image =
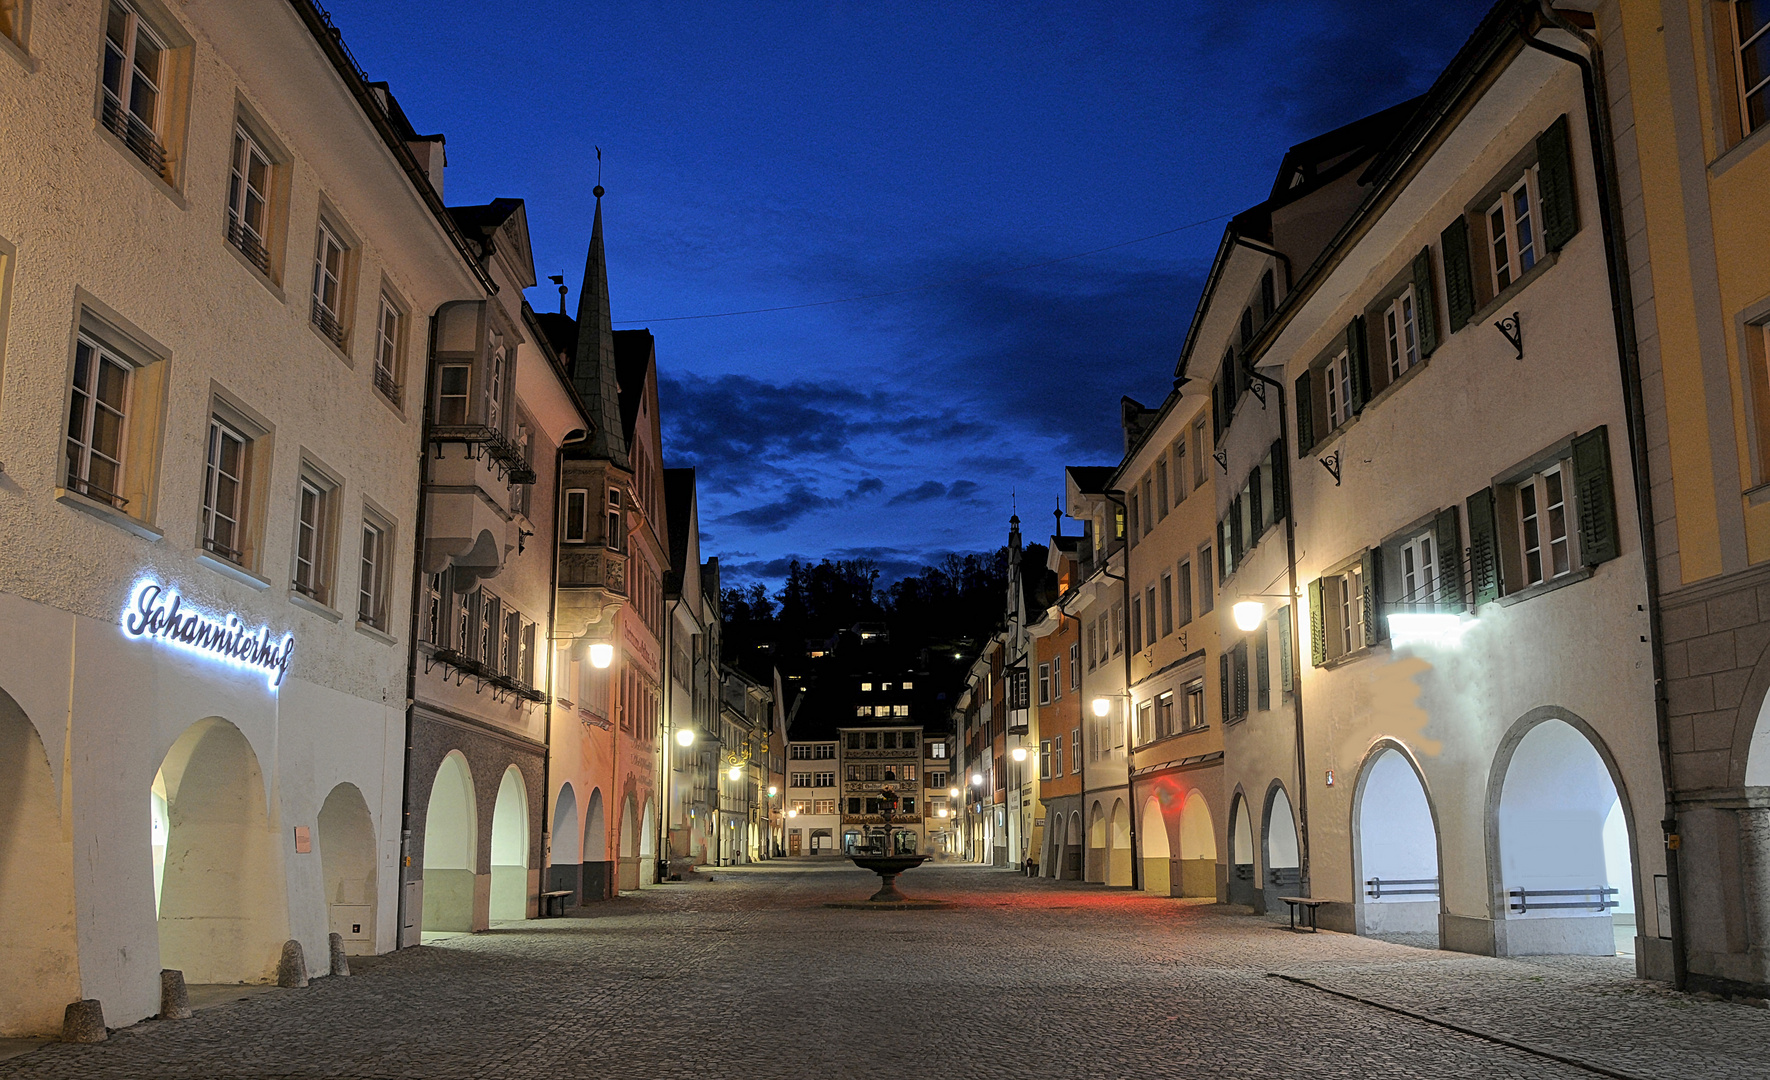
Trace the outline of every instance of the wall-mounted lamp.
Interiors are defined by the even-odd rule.
[[[972,773],[970,779],[971,783],[976,786],[981,786],[983,782],[983,778],[980,773]]]
[[[1111,708],[1111,702],[1109,698],[1105,697],[1097,697],[1091,702],[1093,714],[1097,717],[1103,718],[1109,715]]]
[[[1245,632],[1250,632],[1256,629],[1264,618],[1265,606],[1261,601],[1238,601],[1232,605],[1233,620],[1237,628]]]
[[[740,766],[734,765],[728,771],[728,778],[734,782],[740,780],[742,775],[742,770]]]
[[[589,657],[594,668],[605,669],[611,665],[614,653],[612,644],[605,642],[596,642],[589,646]]]
[[[1027,758],[1028,754],[1026,748],[1022,747],[1014,747],[1011,752],[1011,758],[1017,762],[1024,762]]]
[[[948,794],[949,798],[956,799],[960,796],[960,790],[957,786],[948,788]]]
[[[767,795],[771,798],[775,797],[778,793],[778,788],[774,785],[769,785],[767,788]]]
[[[677,730],[675,737],[677,744],[685,748],[691,746],[695,740],[695,734],[692,728],[683,727]]]

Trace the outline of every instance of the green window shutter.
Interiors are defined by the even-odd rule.
[[[1255,634],[1255,685],[1258,708],[1264,711],[1271,708],[1270,697],[1270,679],[1269,636],[1264,623]]]
[[[1437,309],[1430,247],[1428,245],[1414,258],[1412,270],[1417,324],[1421,357],[1431,356],[1438,344]]]
[[[1244,537],[1242,526],[1242,496],[1238,496],[1230,503],[1229,514],[1229,536],[1232,553],[1232,565],[1238,565],[1245,550],[1246,537]]]
[[[1468,323],[1475,309],[1473,272],[1470,259],[1468,226],[1466,218],[1460,216],[1441,232],[1441,251],[1446,283],[1448,318],[1448,333],[1454,333]]]
[[[1312,666],[1321,666],[1327,660],[1326,621],[1326,612],[1323,579],[1317,578],[1308,587],[1311,642],[1311,658]]]
[[[1601,426],[1574,438],[1573,444],[1573,466],[1582,564],[1593,565],[1616,558],[1619,553],[1619,542],[1606,427]]]
[[[1250,479],[1250,483],[1245,496],[1249,503],[1248,520],[1250,524],[1249,547],[1255,546],[1264,533],[1265,520],[1264,515],[1267,509],[1262,502],[1261,487],[1259,481],[1259,474],[1264,465],[1256,468]]]
[[[1235,716],[1247,716],[1249,699],[1249,671],[1247,642],[1243,640],[1234,646],[1234,675],[1235,679],[1234,694]]]
[[[1471,495],[1466,502],[1470,540],[1469,557],[1473,606],[1477,606],[1494,601],[1500,596],[1503,585],[1499,557],[1499,540],[1495,510],[1494,490],[1490,487]]]
[[[1294,676],[1292,664],[1292,641],[1290,615],[1287,605],[1278,611],[1279,642],[1280,685],[1282,693],[1291,693],[1294,688]]]
[[[1293,405],[1296,419],[1298,458],[1307,456],[1314,446],[1314,426],[1312,386],[1311,372],[1306,370],[1296,378]]]
[[[1363,619],[1362,636],[1363,643],[1367,646],[1375,645],[1385,638],[1386,621],[1382,612],[1382,589],[1379,575],[1381,568],[1380,551],[1374,548],[1366,551],[1361,561],[1361,574]]]
[[[1457,508],[1453,506],[1440,512],[1435,519],[1435,539],[1439,588],[1436,606],[1442,610],[1461,611],[1464,607],[1462,577],[1463,569],[1461,540]]]
[[[1284,446],[1281,439],[1273,443],[1270,453],[1269,466],[1271,473],[1272,506],[1270,512],[1274,524],[1288,515],[1287,494],[1285,483],[1288,471],[1284,456]]]
[[[1565,113],[1536,138],[1538,161],[1538,184],[1542,207],[1544,238],[1549,251],[1559,251],[1573,236],[1578,229],[1575,199],[1575,186],[1572,168],[1568,119]]]
[[[1220,692],[1221,716],[1223,721],[1227,722],[1233,715],[1231,707],[1231,656],[1226,652],[1220,655]]]
[[[1370,382],[1367,341],[1364,316],[1357,316],[1349,323],[1346,333],[1346,342],[1351,373],[1351,409],[1354,414],[1359,413],[1368,399]]]

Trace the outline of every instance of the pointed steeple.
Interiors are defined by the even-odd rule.
[[[1016,514],[1010,518],[1010,529],[1007,551],[1008,564],[1007,573],[1007,615],[1012,633],[1020,634],[1026,626],[1025,592],[1022,581],[1022,541],[1020,529],[1020,520]],[[1011,644],[1018,648],[1021,643],[1017,641]]]
[[[590,415],[595,429],[586,448],[590,456],[607,459],[626,467],[627,454],[621,418],[602,223],[601,200],[605,189],[599,184],[592,189],[596,200],[593,227],[577,312],[577,349],[572,370],[574,386]]]

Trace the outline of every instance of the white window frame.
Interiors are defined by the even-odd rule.
[[[388,616],[387,577],[391,529],[387,524],[372,515],[365,515],[359,533],[358,578],[356,615],[358,624],[385,631]]]
[[[105,127],[125,143],[128,148],[164,177],[166,164],[163,142],[166,107],[166,59],[171,50],[165,40],[134,6],[122,0],[109,0],[106,13],[106,28],[101,53],[101,91],[104,98],[101,117]],[[142,41],[157,51],[151,73],[140,62]],[[111,14],[122,14],[121,42],[112,36]]]
[[[1349,423],[1352,417],[1352,384],[1349,354],[1342,352],[1328,362],[1325,371],[1325,379],[1328,426],[1330,431]]]
[[[1188,683],[1184,688],[1184,704],[1181,710],[1181,724],[1183,732],[1197,730],[1206,726],[1205,684],[1203,679],[1199,678]]]
[[[1533,167],[1502,191],[1483,216],[1490,267],[1490,283],[1495,297],[1527,274],[1542,260],[1541,214],[1536,181],[1537,170]],[[1517,205],[1521,198],[1524,208],[1521,216]],[[1502,231],[1495,236],[1496,227]]]
[[[401,341],[404,335],[405,311],[383,291],[379,298],[379,308],[376,325],[376,340],[374,360],[374,382],[378,391],[391,402],[399,405],[402,390],[401,381]]]
[[[340,238],[336,229],[322,216],[318,221],[316,231],[316,247],[311,302],[311,322],[325,337],[342,349],[347,338],[343,311],[348,269],[349,248]]]
[[[1569,472],[1563,461],[1557,463],[1516,484],[1514,496],[1517,500],[1519,552],[1525,587],[1541,584],[1564,576],[1578,567],[1573,525]]]
[[[499,433],[503,433],[504,405],[504,394],[507,375],[507,351],[503,344],[495,343],[490,352],[488,377],[486,381],[486,401],[485,418],[486,426]]]
[[[606,547],[618,552],[624,548],[624,530],[623,498],[620,488],[612,487],[608,489]],[[862,690],[870,689],[869,685],[863,684]]]
[[[270,154],[243,124],[236,122],[230,165],[228,205],[228,239],[259,271],[268,275],[270,268],[269,234],[271,209],[270,205],[273,163]],[[253,182],[254,165],[258,165],[259,181]],[[252,209],[256,199],[256,214]]]
[[[1333,577],[1336,591],[1336,611],[1339,651],[1338,655],[1345,655],[1363,647],[1364,597],[1361,566],[1355,565]]]
[[[1397,379],[1421,361],[1414,288],[1410,284],[1389,301],[1382,314],[1383,335],[1387,350],[1390,378]]]
[[[92,465],[95,457],[114,471],[113,483],[119,488],[124,486],[135,366],[120,354],[82,331],[77,338],[63,457],[64,488],[120,510],[128,503],[121,493],[93,484]],[[108,367],[120,372],[121,385],[114,404],[100,399],[100,378]],[[101,417],[114,416],[111,435],[102,447],[97,432]]]
[[[437,386],[436,423],[440,426],[459,426],[467,424],[471,418],[470,410],[472,383],[472,366],[468,363],[451,363],[439,364]],[[451,377],[458,373],[461,380],[457,387],[451,385]],[[457,408],[458,402],[458,416],[452,418],[451,413]]]
[[[1429,531],[1415,536],[1403,543],[1400,550],[1400,562],[1402,582],[1402,595],[1400,599],[1403,604],[1429,604],[1435,602],[1439,586],[1438,557],[1436,535]]]
[[[562,520],[562,543],[582,544],[588,542],[588,489],[578,488],[569,488],[564,493]]]
[[[211,415],[207,438],[202,499],[202,545],[205,550],[237,565],[244,565],[248,505],[246,489],[250,474],[250,456],[253,440],[237,426],[219,416]],[[236,472],[228,473],[219,459],[228,443],[238,444]],[[225,521],[230,543],[218,538],[218,525]]]
[[[1754,47],[1763,48],[1766,41],[1770,41],[1770,17],[1749,38],[1744,35],[1745,28],[1741,24],[1743,5],[1735,3],[1729,5],[1733,13],[1729,30],[1734,47],[1733,54],[1740,108],[1740,118],[1743,132],[1748,135],[1760,128],[1770,124],[1770,67],[1765,70],[1760,81],[1749,86],[1746,81],[1745,58]],[[1753,125],[1750,101],[1755,94],[1759,96],[1763,116],[1757,124]]]
[[[1169,511],[1170,504],[1169,477],[1168,465],[1165,459],[1161,459],[1156,462],[1155,469],[1155,503],[1158,522],[1165,519]]]
[[[291,586],[295,591],[320,604],[330,604],[330,538],[333,488],[321,479],[304,470],[298,477]]]
[[[1047,662],[1038,664],[1038,705],[1051,705],[1051,675],[1050,664]]]

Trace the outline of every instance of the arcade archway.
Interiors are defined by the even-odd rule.
[[[463,754],[452,750],[443,760],[434,779],[426,810],[423,859],[423,907],[422,930],[434,932],[462,932],[474,930],[478,836],[476,798],[471,771]]]
[[[330,791],[318,816],[318,842],[330,932],[341,934],[347,955],[371,955],[375,953],[377,917],[377,874],[374,828],[366,802],[356,786],[343,782]]]
[[[1381,745],[1365,761],[1354,797],[1355,925],[1357,933],[1432,948],[1438,947],[1440,910],[1439,849],[1433,812],[1422,782],[1410,758],[1394,745]]]
[[[22,707],[0,690],[0,910],[7,914],[0,922],[0,970],[16,974],[0,987],[0,1038],[59,1034],[65,1005],[81,997],[75,915],[71,834],[62,821],[58,794],[44,744]]]
[[[1145,800],[1139,834],[1143,864],[1142,889],[1156,895],[1166,896],[1171,894],[1170,872],[1171,868],[1171,855],[1167,828],[1159,800],[1153,795]]]
[[[567,899],[576,904],[579,898],[581,885],[583,839],[575,792],[571,783],[562,784],[556,800],[551,829],[551,846],[548,891],[566,890],[573,894]]]
[[[1296,895],[1300,887],[1300,865],[1298,836],[1291,802],[1281,783],[1275,780],[1269,790],[1262,834],[1263,843],[1262,864],[1265,870],[1262,882],[1266,912],[1281,912],[1287,910],[1279,898],[1288,895]]]
[[[513,764],[504,771],[494,807],[491,843],[491,883],[489,918],[498,921],[522,920],[528,918],[529,825],[526,786],[519,770]]]
[[[1182,806],[1179,825],[1179,853],[1176,863],[1179,874],[1177,896],[1217,898],[1218,893],[1217,846],[1213,817],[1206,796],[1196,787],[1188,791]]]

